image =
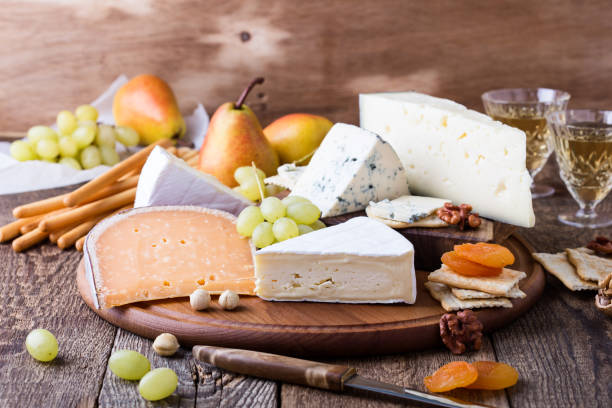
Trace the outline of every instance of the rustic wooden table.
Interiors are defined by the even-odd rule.
[[[189,350],[182,350],[173,358],[161,358],[152,351],[150,341],[110,325],[88,309],[77,292],[74,273],[82,254],[75,250],[63,251],[47,243],[20,254],[14,253],[8,244],[1,244],[0,251],[0,406],[101,407],[171,406],[176,407],[239,406],[326,406],[344,407],[391,406],[397,403],[363,395],[342,395],[237,375],[194,361]],[[500,407],[562,406],[567,407],[612,407],[612,321],[594,308],[594,292],[571,293],[555,278],[548,276],[546,289],[540,301],[525,315],[509,326],[485,337],[481,351],[458,357],[441,348],[406,354],[342,360],[337,362],[357,367],[361,374],[380,380],[424,390],[422,378],[449,361],[461,359],[502,360],[517,368],[520,374],[519,383],[509,390],[496,392],[456,392],[459,397]],[[541,178],[557,187],[557,193],[552,197],[534,201],[537,218],[537,227],[520,231],[538,251],[553,252],[583,244],[592,238],[595,232],[566,227],[556,221],[557,212],[576,207],[556,174],[555,165],[550,163]],[[170,366],[179,376],[179,387],[172,396],[157,404],[148,404],[140,398],[135,384],[117,378],[107,368],[107,361],[113,350],[135,349],[148,356],[154,366]],[[38,363],[27,354],[23,344],[27,333],[37,327],[45,327],[54,332],[60,344],[60,355],[50,364]],[[66,188],[0,197],[0,224],[7,223],[13,206],[70,190]],[[600,205],[601,210],[612,211],[612,196]],[[612,236],[612,227],[597,232]]]

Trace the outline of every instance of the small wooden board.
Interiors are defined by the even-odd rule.
[[[243,296],[239,307],[232,311],[225,311],[219,307],[215,297],[211,308],[206,311],[197,312],[191,309],[188,298],[182,298],[138,303],[109,309],[95,309],[86,278],[82,261],[77,270],[78,287],[81,295],[89,307],[102,318],[122,328],[148,338],[154,338],[162,332],[172,332],[183,346],[199,344],[258,350],[290,355],[339,357],[344,356],[389,354],[436,347],[442,345],[439,334],[439,320],[444,311],[423,286],[428,272],[417,271],[418,291],[417,300],[414,305],[398,304],[387,305],[311,303],[307,302],[268,302],[255,297]],[[531,257],[532,248],[519,235],[513,235],[502,242],[515,254],[516,261],[512,268],[524,271],[529,275],[520,284],[521,289],[527,294],[526,298],[512,300],[514,307],[509,309],[484,309],[476,311],[486,330],[491,331],[506,325],[528,310],[536,301],[544,290],[545,279],[542,269]]]

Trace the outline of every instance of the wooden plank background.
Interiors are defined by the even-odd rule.
[[[268,81],[249,99],[264,125],[285,112],[304,111],[328,115],[334,121],[357,122],[357,94],[361,92],[415,90],[453,99],[481,110],[480,93],[496,87],[540,86],[563,88],[572,94],[571,106],[612,108],[612,57],[610,41],[612,14],[609,1],[532,0],[459,0],[406,1],[398,0],[357,1],[345,0],[310,1],[292,0],[245,1],[149,0],[100,1],[88,0],[27,0],[0,2],[0,122],[4,130],[23,130],[34,124],[51,122],[58,111],[92,100],[120,73],[134,75],[148,71],[164,77],[175,89],[182,109],[187,112],[200,100],[211,113],[219,104],[236,98],[244,85],[255,75],[264,75]]]

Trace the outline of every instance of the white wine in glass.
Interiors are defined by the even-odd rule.
[[[570,96],[567,92],[544,88],[518,88],[516,89],[503,89],[488,91],[481,96],[487,114],[494,119],[524,131],[526,135],[526,166],[532,179],[541,171],[553,150],[553,145],[550,130],[547,125],[546,114],[566,108]],[[539,198],[552,195],[554,191],[553,187],[533,183],[531,189],[533,198]]]
[[[612,111],[592,110],[568,110],[563,112],[554,112],[549,115],[548,119],[553,135],[557,160],[562,178],[569,192],[579,205],[579,210],[574,214],[560,214],[558,218],[563,223],[577,227],[600,228],[612,225],[612,218],[607,214],[597,214],[594,209],[607,195],[612,188]]]

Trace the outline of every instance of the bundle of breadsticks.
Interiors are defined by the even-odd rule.
[[[63,250],[74,245],[81,252],[86,234],[101,220],[125,209],[132,208],[136,193],[136,189],[140,172],[150,152],[158,145],[186,161],[191,167],[197,167],[198,151],[185,147],[176,148],[171,140],[165,139],[152,144],[117,164],[101,175],[69,193],[22,205],[13,209],[13,215],[16,220],[0,228],[0,242],[12,241],[13,251],[20,252],[47,239]]]

